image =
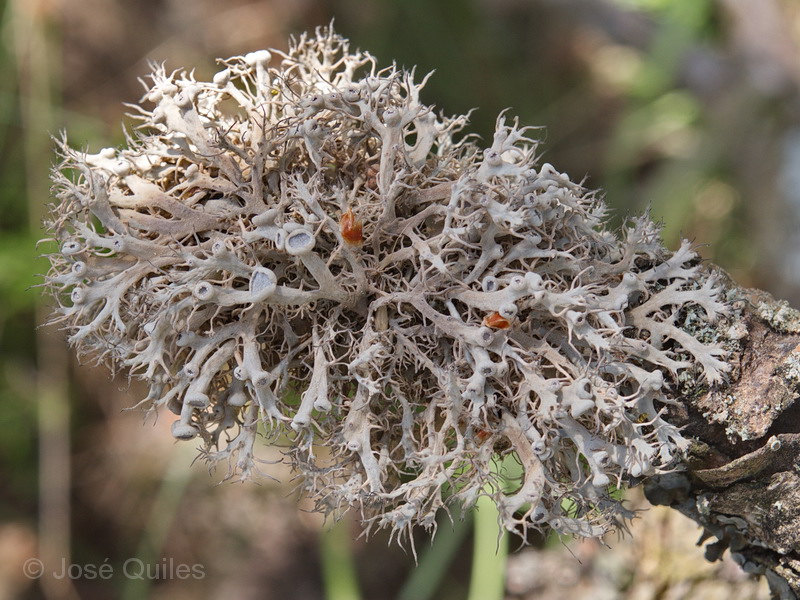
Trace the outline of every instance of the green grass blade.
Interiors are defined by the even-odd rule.
[[[451,525],[447,520],[439,526],[438,532],[431,546],[426,549],[422,554],[418,567],[414,569],[399,594],[398,600],[429,600],[439,588],[444,577],[456,553],[470,529],[472,518],[456,521]]]
[[[320,543],[320,548],[325,596],[327,600],[360,600],[360,595],[355,562],[352,549],[352,543],[348,520],[343,519],[322,533]]]
[[[475,534],[472,572],[468,600],[502,600],[504,593],[508,540],[504,537],[500,537],[499,518],[499,513],[495,504],[491,497],[483,495],[478,499],[475,512]]]

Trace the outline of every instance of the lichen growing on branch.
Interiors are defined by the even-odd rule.
[[[324,28],[293,42],[288,51],[261,51],[225,60],[212,81],[197,81],[192,73],[155,67],[141,105],[132,106],[140,125],[125,147],[92,154],[59,143],[61,161],[54,173],[56,201],[48,226],[58,245],[46,283],[57,302],[56,316],[79,355],[96,358],[147,382],[150,391],[142,406],[174,412],[173,436],[181,440],[199,439],[207,461],[224,464],[231,476],[246,479],[256,474],[256,439],[291,441],[285,454],[323,510],[359,505],[366,523],[406,533],[414,523],[432,527],[437,510],[455,503],[470,506],[482,492],[493,495],[506,528],[522,533],[530,527],[596,537],[631,515],[609,493],[629,480],[670,470],[688,441],[662,417],[667,403],[675,401],[679,375],[718,384],[728,367],[724,349],[693,337],[684,323],[712,323],[727,311],[713,274],[703,268],[687,241],[673,254],[663,248],[658,227],[647,216],[631,219],[618,233],[607,229],[605,202],[548,164],[539,165],[529,129],[500,116],[490,145],[461,134],[468,116],[443,117],[419,100],[426,79],[394,66],[380,70],[370,54],[350,51],[347,40]],[[516,477],[491,465],[504,457],[521,465]]]

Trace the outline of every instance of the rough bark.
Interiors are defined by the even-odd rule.
[[[739,347],[730,359],[735,368],[726,384],[713,390],[700,390],[683,398],[681,405],[672,415],[673,422],[681,425],[694,442],[685,463],[686,469],[651,479],[645,483],[645,493],[652,504],[669,505],[700,524],[705,529],[699,543],[717,538],[706,546],[706,558],[716,561],[727,548],[746,572],[763,575],[768,579],[774,598],[793,599],[800,597],[800,402],[796,402],[800,393],[800,313],[762,291],[739,288],[729,282],[728,296],[735,299],[736,314],[731,326],[738,329]]]

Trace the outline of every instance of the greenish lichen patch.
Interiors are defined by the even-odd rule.
[[[786,300],[771,300],[757,302],[754,308],[757,315],[770,325],[775,331],[782,333],[800,333],[800,311],[790,307]]]
[[[790,353],[778,368],[776,369],[775,374],[783,379],[787,388],[796,392],[800,392],[800,349],[796,349]]]

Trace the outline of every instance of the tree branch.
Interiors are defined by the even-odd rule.
[[[797,468],[800,463],[800,404],[795,402],[800,392],[800,313],[762,291],[740,288],[728,281],[727,296],[735,299],[736,315],[730,320],[741,345],[729,359],[734,368],[728,383],[713,390],[682,398],[682,404],[670,414],[672,422],[683,427],[692,444],[685,462],[686,470],[654,477],[645,483],[645,493],[650,503],[671,506],[701,525],[705,531],[700,543],[713,535],[718,539],[706,547],[706,558],[714,562],[727,548],[746,572],[765,575],[776,598],[796,598],[800,592],[800,475]]]

